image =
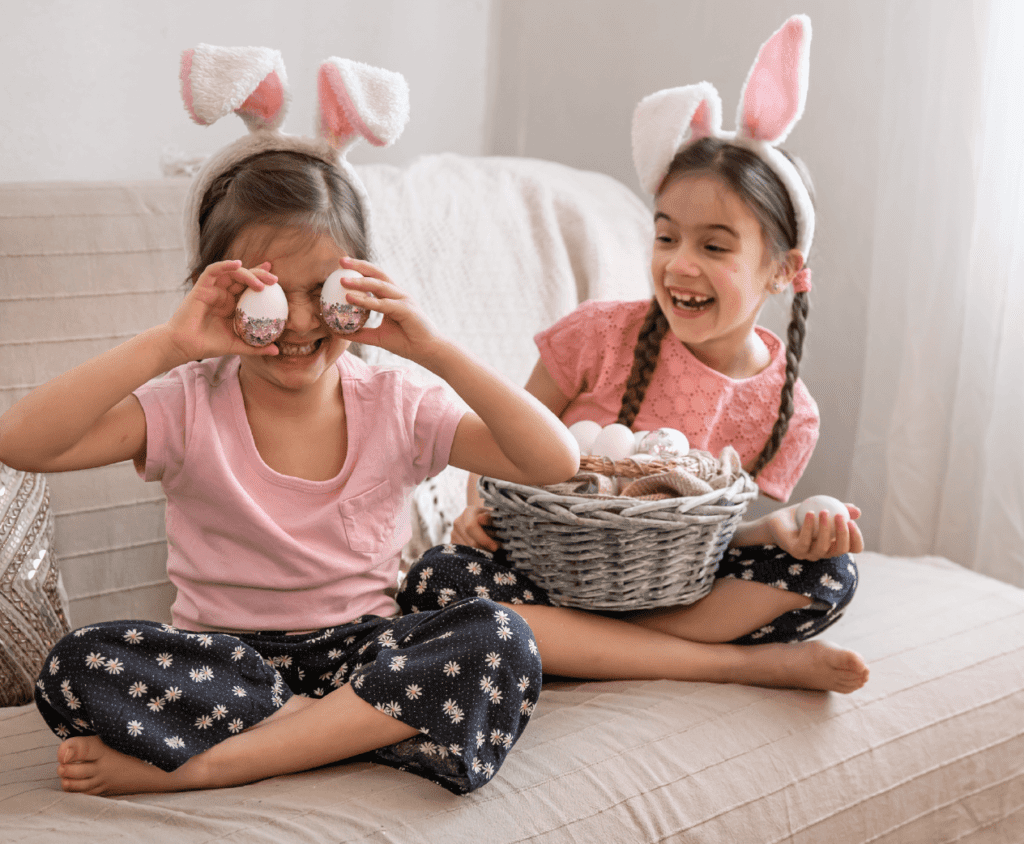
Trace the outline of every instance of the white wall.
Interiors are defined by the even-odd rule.
[[[192,124],[180,102],[178,72],[181,51],[202,42],[227,46],[268,45],[282,51],[294,98],[284,131],[306,135],[314,126],[315,80],[318,63],[330,56],[347,57],[401,72],[411,81],[411,119],[407,131],[394,147],[380,152],[359,144],[351,159],[400,164],[424,152],[452,151],[476,155],[484,151],[492,1],[488,0],[218,0],[176,0],[162,3],[127,0],[39,0],[29,3],[5,2],[0,30],[0,78],[6,79],[0,125],[0,181],[142,178],[159,178],[161,153],[168,148],[190,155],[207,153],[240,135],[244,125],[234,115],[206,128]]]
[[[500,6],[500,53],[491,150],[501,154],[535,156],[608,173],[639,191],[630,151],[630,123],[635,104],[644,96],[662,88],[709,80],[722,96],[725,128],[732,128],[741,87],[759,46],[789,15],[803,11],[813,19],[810,86],[805,114],[785,146],[805,160],[816,184],[818,215],[816,239],[809,263],[815,276],[808,338],[802,374],[822,411],[822,440],[794,497],[820,492],[846,495],[861,392],[866,298],[878,158],[880,70],[886,36],[874,27],[886,0],[864,0],[856,4],[826,0],[630,0],[509,0]],[[764,321],[779,334],[789,317],[781,308],[767,307]]]

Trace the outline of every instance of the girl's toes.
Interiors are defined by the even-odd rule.
[[[84,740],[84,737],[74,737],[65,740],[60,744],[57,755],[58,763],[66,765],[82,761],[88,758],[87,749],[87,744]]]

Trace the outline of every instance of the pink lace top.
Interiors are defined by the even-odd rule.
[[[658,363],[634,424],[634,431],[671,427],[682,430],[693,446],[717,455],[726,444],[735,447],[745,466],[750,466],[765,445],[778,414],[779,399],[785,376],[784,343],[769,330],[756,327],[771,354],[771,363],[764,371],[748,379],[735,380],[705,366],[669,331],[663,340]],[[559,388],[571,399],[561,417],[566,426],[587,418],[603,425],[616,421],[633,359],[633,352],[650,300],[634,302],[588,301],[535,338],[543,363]],[[786,502],[809,461],[818,437],[819,419],[817,407],[802,381],[798,380],[794,390],[794,413],[779,450],[756,478],[763,493]]]

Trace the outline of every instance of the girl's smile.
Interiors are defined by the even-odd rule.
[[[776,283],[788,283],[787,267],[772,259],[766,248],[759,221],[741,199],[715,176],[687,175],[674,180],[656,197],[655,238],[651,267],[657,299],[673,333],[705,364],[734,378],[752,377],[771,362],[765,346],[753,329],[762,306]]]

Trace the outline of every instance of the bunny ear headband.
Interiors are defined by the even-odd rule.
[[[406,81],[400,74],[346,59],[331,57],[321,64],[318,76],[318,125],[316,138],[289,135],[279,131],[289,104],[288,82],[280,52],[264,47],[227,48],[201,44],[182,53],[180,80],[184,106],[196,124],[209,125],[232,111],[240,115],[250,132],[209,157],[193,180],[185,205],[186,244],[190,266],[198,260],[200,204],[215,179],[240,161],[258,153],[277,150],[301,152],[341,168],[358,195],[369,232],[370,207],[365,187],[346,157],[351,146],[361,138],[376,146],[388,146],[400,136],[409,118],[409,93]]]
[[[786,188],[795,212],[797,224],[797,247],[806,260],[813,240],[816,213],[806,186],[793,163],[777,148],[786,138],[803,113],[808,85],[811,24],[807,15],[797,15],[790,18],[761,47],[742,89],[734,131],[722,131],[722,104],[716,89],[708,82],[662,90],[645,97],[636,108],[632,128],[632,139],[634,163],[642,186],[649,194],[657,193],[676,154],[691,143],[708,136],[730,141],[753,152],[769,166]],[[810,290],[810,272],[803,268],[794,280],[794,288],[797,292]]]

